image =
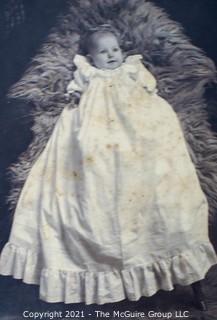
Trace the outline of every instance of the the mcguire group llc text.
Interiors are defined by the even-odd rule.
[[[51,320],[54,319],[86,319],[92,319],[94,316],[94,319],[106,319],[115,318],[119,319],[123,318],[134,319],[138,318],[145,319],[169,319],[174,318],[183,320],[190,317],[190,312],[186,310],[184,311],[179,310],[163,312],[151,310],[147,312],[139,311],[132,311],[128,310],[122,311],[119,310],[107,311],[96,310],[91,313],[86,311],[80,310],[75,311],[75,310],[58,311],[34,312],[26,310],[23,313],[23,319],[41,319],[39,320],[47,319]]]

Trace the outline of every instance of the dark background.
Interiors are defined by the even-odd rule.
[[[5,174],[7,167],[16,160],[20,153],[24,151],[31,139],[31,132],[30,130],[31,122],[26,105],[21,103],[13,104],[8,103],[6,97],[8,90],[12,84],[19,80],[28,65],[45,39],[50,30],[56,23],[58,15],[64,12],[67,8],[67,4],[70,0],[0,0],[0,111],[0,200],[0,248],[7,240],[10,228],[11,220],[5,200],[9,187]],[[204,50],[208,56],[214,60],[217,65],[217,0],[150,0],[154,3],[165,9],[171,18],[181,23],[185,32],[191,39],[194,44]],[[7,296],[7,287],[17,288],[17,281],[10,280],[0,277],[0,287],[5,288],[4,296]],[[12,299],[22,299],[17,297],[16,290],[11,289],[8,293],[8,299],[4,299],[4,308],[11,307]],[[26,288],[25,295],[21,298],[28,300],[28,293],[32,294],[31,289]],[[1,300],[0,302],[0,312],[1,310]]]

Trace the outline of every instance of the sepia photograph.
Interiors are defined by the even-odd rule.
[[[2,0],[0,4],[0,126],[1,132],[0,181],[0,320],[46,319],[110,319],[156,320],[161,319],[217,320],[217,64],[217,2],[213,0]]]

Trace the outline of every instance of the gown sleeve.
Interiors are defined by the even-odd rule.
[[[70,81],[67,87],[67,93],[72,94],[70,93],[76,92],[76,91],[81,93],[85,91],[90,80],[94,73],[94,69],[89,63],[85,57],[80,55],[76,55],[73,61],[75,65],[77,68],[75,72],[74,73],[74,79]]]
[[[130,56],[128,57],[127,62],[135,66],[135,72],[133,76],[134,80],[144,87],[149,93],[157,93],[157,83],[155,78],[149,70],[143,65],[142,60],[142,56],[140,55],[133,55],[135,56]]]
[[[78,92],[83,92],[85,90],[87,83],[86,79],[84,78],[79,70],[76,70],[74,73],[74,79],[70,81],[67,87],[67,93],[71,94],[72,93],[77,91]]]

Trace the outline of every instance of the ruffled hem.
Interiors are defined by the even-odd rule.
[[[101,304],[120,301],[127,298],[132,301],[137,301],[143,296],[148,297],[154,295],[157,291],[161,289],[168,291],[174,289],[174,284],[187,285],[203,279],[211,266],[217,263],[216,255],[210,243],[203,243],[183,252],[178,255],[154,262],[148,265],[141,265],[133,267],[129,269],[105,271],[106,272],[88,271],[74,272],[70,270],[45,269],[40,264],[41,260],[37,252],[29,249],[18,247],[11,243],[7,243],[4,248],[1,254],[0,265],[0,274],[8,276],[11,275],[16,279],[22,279],[24,283],[40,285],[40,299],[52,303],[56,302],[75,303],[85,302],[87,304]]]

